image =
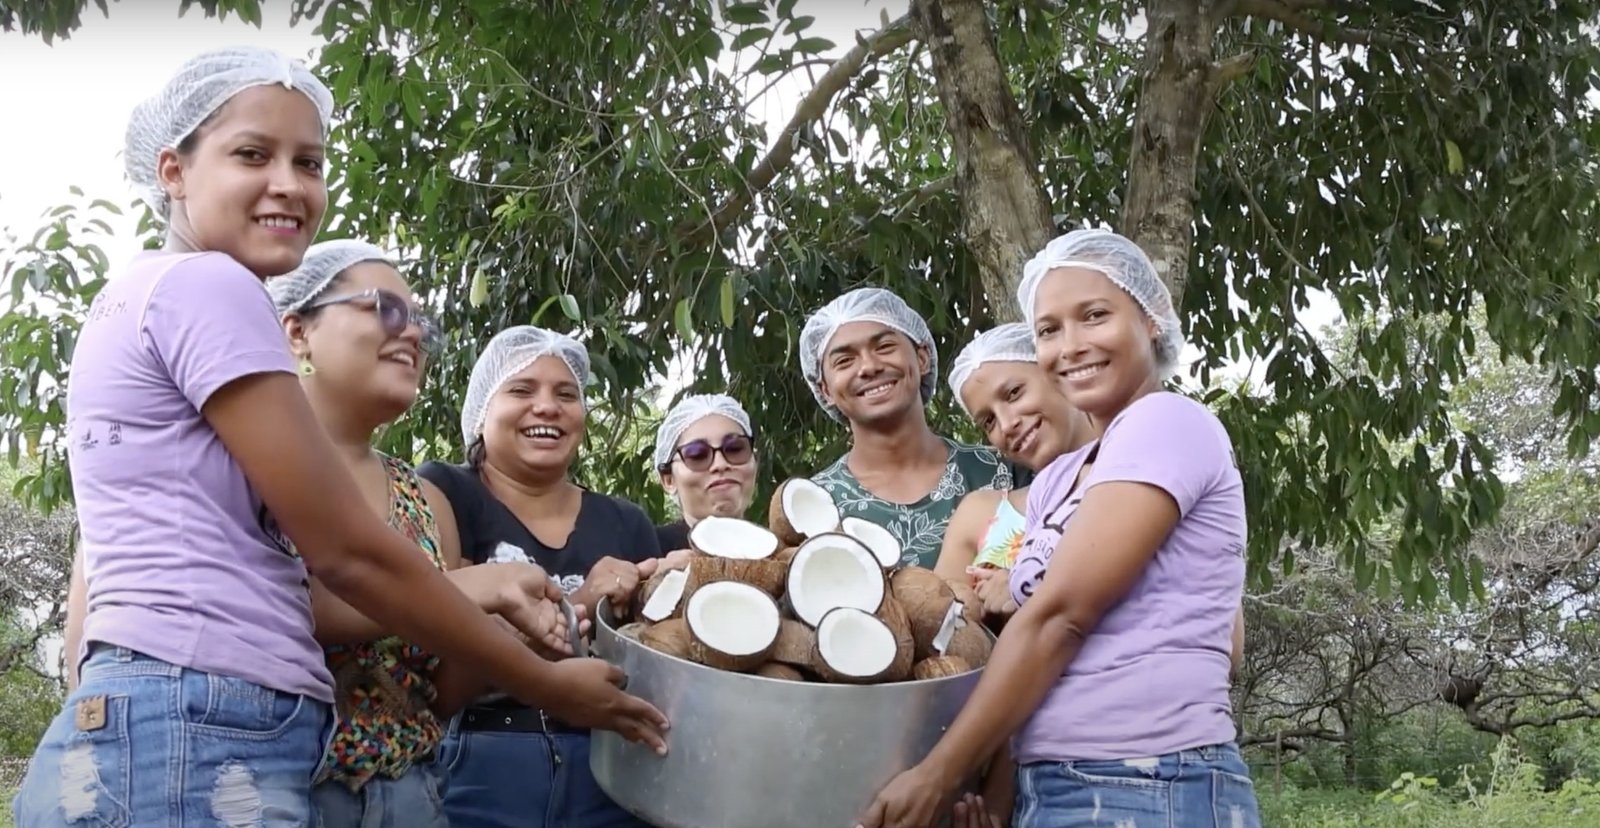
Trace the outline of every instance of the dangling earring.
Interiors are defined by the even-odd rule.
[[[297,367],[298,374],[303,377],[309,376],[315,373],[316,369],[307,355],[303,355],[298,358]]]

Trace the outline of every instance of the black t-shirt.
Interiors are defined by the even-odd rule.
[[[559,581],[564,593],[570,593],[581,586],[593,566],[605,556],[637,563],[661,555],[655,527],[645,512],[637,505],[620,498],[584,490],[575,525],[564,547],[552,548],[539,541],[512,512],[491,493],[471,467],[434,461],[422,465],[417,472],[440,488],[451,503],[460,537],[462,559],[478,565],[494,558],[496,547],[503,543],[519,548],[527,557]]]
[[[660,548],[663,555],[676,551],[689,548],[689,534],[690,528],[685,521],[681,520],[675,522],[655,527],[655,530]]]

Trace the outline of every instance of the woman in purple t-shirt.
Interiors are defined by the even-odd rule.
[[[863,815],[863,828],[927,826],[962,779],[1009,736],[1019,772],[1014,824],[1021,828],[1102,823],[1135,826],[1260,826],[1254,788],[1237,747],[1228,694],[1232,632],[1244,581],[1246,529],[1242,484],[1227,431],[1204,406],[1161,388],[1183,344],[1169,294],[1145,254],[1129,240],[1107,230],[1070,232],[1052,242],[1026,266],[1018,302],[1032,324],[1040,365],[1056,375],[1069,402],[1087,415],[1099,439],[1050,463],[1030,487],[1024,544],[1011,573],[1012,595],[1018,605],[966,707],[924,761],[892,780]],[[957,808],[961,822],[978,822],[970,800]]]
[[[333,684],[312,629],[308,566],[329,590],[389,630],[477,670],[532,703],[543,703],[586,725],[612,727],[659,746],[664,719],[653,707],[620,691],[621,672],[595,658],[544,662],[464,596],[406,538],[369,507],[308,404],[263,279],[298,267],[327,207],[324,150],[334,103],[328,90],[301,65],[269,49],[239,48],[207,52],[186,62],[160,93],[134,109],[123,154],[129,177],[167,228],[164,250],[145,252],[111,274],[89,311],[76,346],[66,396],[68,455],[83,541],[77,575],[83,631],[68,656],[80,677],[37,748],[14,804],[14,821],[25,828],[70,824],[303,826],[311,823],[310,784],[328,735]],[[548,581],[532,600],[560,600]]]

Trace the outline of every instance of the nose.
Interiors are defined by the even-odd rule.
[[[1008,442],[1020,434],[1022,423],[1022,418],[1018,416],[1008,407],[996,406],[995,414],[996,422],[1002,434]]]
[[[876,355],[869,351],[860,358],[858,373],[863,376],[873,376],[883,371],[885,365]]]
[[[553,394],[547,392],[534,394],[531,399],[531,406],[532,413],[541,418],[552,418],[559,412],[559,406]]]
[[[271,195],[288,199],[298,199],[304,197],[305,189],[301,174],[294,167],[293,159],[287,156],[281,156],[269,165],[269,174],[268,188]]]

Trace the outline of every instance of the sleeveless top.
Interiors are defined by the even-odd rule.
[[[338,720],[321,780],[334,779],[356,791],[377,774],[393,779],[403,776],[415,762],[431,753],[442,738],[443,728],[430,706],[437,694],[431,677],[440,660],[417,646],[392,635],[380,640],[324,647],[327,664],[334,676]],[[434,517],[423,495],[420,480],[413,469],[402,460],[380,455],[390,482],[389,525],[417,543],[437,568],[444,569]]]
[[[1025,528],[1025,518],[1011,503],[1008,493],[1002,493],[997,507],[979,544],[977,554],[973,562],[973,566],[986,566],[1007,570],[1011,569],[1020,550]]]

